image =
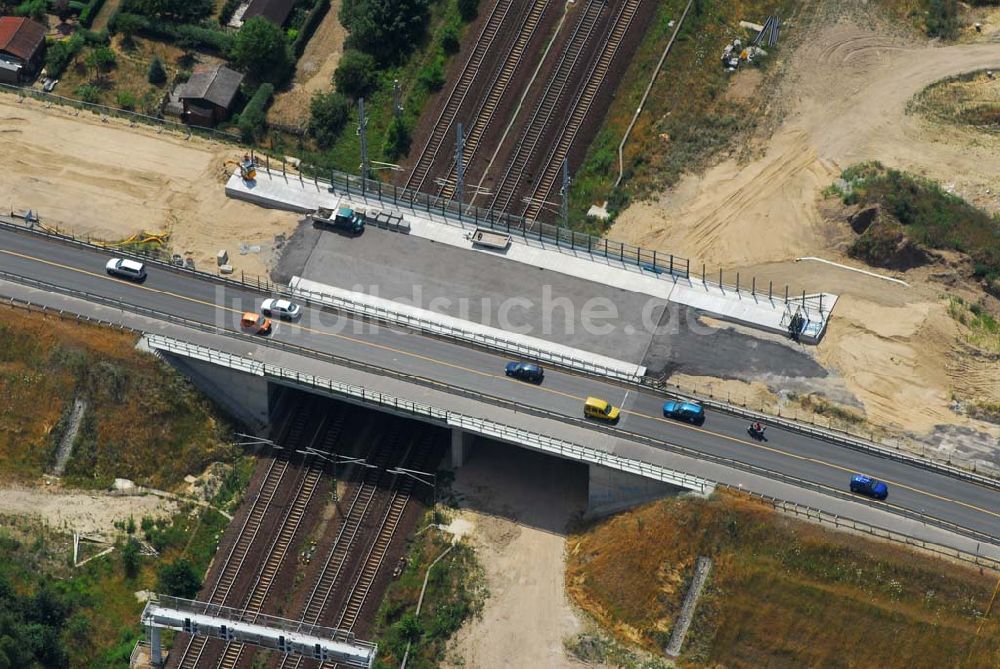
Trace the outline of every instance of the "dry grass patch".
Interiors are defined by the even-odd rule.
[[[876,648],[879,667],[906,669],[949,667],[986,668],[1000,667],[1000,623],[996,616],[987,619],[978,638],[975,633],[988,606],[997,575],[980,573],[889,545],[785,518],[764,506],[741,497],[720,494],[711,500],[675,499],[661,501],[588,527],[569,539],[567,582],[571,597],[617,637],[658,653],[665,646],[699,555],[711,556],[715,564],[682,655],[679,666],[743,668],[776,667],[861,667]]]
[[[157,487],[175,486],[186,474],[201,472],[209,461],[231,459],[232,447],[223,442],[224,425],[219,422],[210,404],[195,392],[190,383],[152,356],[135,351],[136,336],[7,307],[0,309],[0,394],[5,400],[0,410],[0,459],[4,479],[30,480],[49,468],[73,401],[78,395],[87,399],[88,405],[65,474],[73,483],[103,486],[116,477],[126,477]]]

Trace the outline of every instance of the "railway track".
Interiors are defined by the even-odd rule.
[[[558,141],[554,146],[545,160],[542,176],[537,180],[529,202],[524,209],[523,215],[526,220],[535,220],[541,211],[541,202],[547,199],[558,177],[564,160],[596,96],[603,84],[613,60],[625,37],[638,10],[641,0],[626,0],[615,19],[612,30],[599,55],[592,63],[588,73],[570,108],[572,112],[560,132]]]
[[[288,460],[274,458],[270,463],[259,493],[255,498],[232,547],[223,563],[222,572],[209,594],[208,604],[224,605],[259,533],[263,520],[267,514],[276,493],[281,486],[288,467]],[[181,669],[196,669],[208,643],[208,637],[191,635],[188,640],[177,666]],[[297,434],[301,436],[308,420],[308,403],[294,414],[286,434],[289,439]]]
[[[319,625],[330,597],[342,579],[347,562],[358,535],[379,491],[379,483],[400,442],[403,425],[397,422],[388,438],[383,440],[370,457],[372,466],[366,472],[351,500],[336,538],[328,553],[323,566],[298,618],[304,626]],[[284,656],[279,665],[279,669],[300,669],[303,658],[299,656]]]
[[[606,6],[605,0],[589,0],[576,23],[572,32],[561,52],[555,69],[551,75],[528,123],[518,140],[503,176],[495,188],[490,208],[499,211],[507,211],[522,179],[525,169],[536,150],[541,137],[549,126],[555,111],[564,98],[571,76],[591,38],[601,12]]]
[[[491,12],[459,77],[452,89],[436,121],[430,137],[425,145],[406,182],[406,188],[416,191],[422,188],[443,144],[451,131],[459,110],[464,102],[469,91],[496,38],[501,32],[501,28],[515,0],[498,0]]]
[[[341,630],[353,631],[355,625],[367,600],[368,595],[384,560],[411,495],[415,482],[412,477],[406,476],[394,487],[391,498],[382,517],[376,538],[366,556],[365,561],[350,591],[350,595],[335,627]],[[413,457],[408,459],[407,465],[409,469],[419,470],[425,466],[431,450],[433,435],[428,432],[422,438],[414,450]],[[324,667],[333,667],[337,665],[325,663]]]
[[[508,88],[510,83],[522,60],[526,48],[534,36],[545,12],[549,5],[549,0],[534,0],[532,7],[516,39],[511,45],[504,58],[502,67],[498,69],[489,85],[489,93],[482,101],[473,116],[473,125],[469,130],[463,149],[463,165],[468,166],[472,163],[485,133],[493,121],[496,110]],[[451,199],[455,192],[456,164],[452,159],[450,168],[440,192],[440,196]]]
[[[302,465],[304,472],[292,502],[289,506],[268,551],[265,563],[258,575],[244,606],[245,611],[252,614],[261,613],[270,593],[275,579],[292,543],[323,474],[325,463],[317,457],[307,456]],[[320,423],[314,435],[309,441],[309,447],[313,446],[322,434],[322,439],[317,448],[322,452],[332,452],[339,439],[347,413],[342,407],[331,420],[328,415]],[[219,664],[220,669],[234,669],[244,654],[245,644],[227,643]]]

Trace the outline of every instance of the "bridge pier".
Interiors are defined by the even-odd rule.
[[[156,669],[160,669],[164,666],[162,653],[160,629],[155,627],[150,629],[150,665]]]
[[[465,457],[472,443],[472,435],[458,427],[453,427],[451,431],[451,450],[450,465],[453,469],[457,469],[463,465]]]
[[[609,515],[653,500],[686,492],[688,489],[598,465],[589,464],[588,504],[585,516],[591,518]]]

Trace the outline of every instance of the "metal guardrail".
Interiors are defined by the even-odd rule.
[[[850,501],[857,501],[854,497],[840,490],[733,459],[696,450],[629,431],[610,425],[600,425],[581,418],[575,418],[533,407],[518,404],[508,399],[491,396],[420,377],[345,358],[283,343],[271,341],[265,342],[258,339],[256,343],[305,355],[312,358],[321,359],[439,389],[459,395],[476,398],[497,405],[571,424],[583,425],[590,429],[602,432],[625,439],[723,465],[817,491]],[[250,336],[224,330],[143,307],[139,307],[99,296],[91,296],[90,300],[158,318],[168,317],[179,324],[237,339],[245,340]],[[939,519],[895,507],[892,512],[980,541],[995,544],[996,538],[988,534]],[[392,406],[404,412],[417,403],[395,405],[383,400],[394,397],[380,393],[373,393],[362,388],[361,395],[354,395],[365,401],[377,401],[384,406]],[[447,423],[449,411],[430,407],[434,412],[419,411],[410,415],[421,415]],[[314,375],[292,372],[281,378],[300,383]],[[273,367],[260,362],[261,367],[245,365],[245,371],[256,375]],[[87,299],[86,293],[53,285],[56,292],[80,295]],[[230,360],[233,354],[219,351],[219,357],[207,357],[207,361]],[[633,465],[636,469],[624,470],[644,476],[650,473],[641,466]],[[490,426],[493,435],[502,437],[504,432],[494,425]],[[27,279],[22,283],[45,286],[44,282]],[[0,278],[10,277],[9,273],[0,271]],[[50,310],[50,312],[62,315],[64,311]],[[725,486],[705,479],[699,479],[716,485]],[[609,455],[598,451],[600,458]],[[549,448],[560,439],[549,443]],[[519,429],[503,426],[513,430]]]
[[[746,491],[741,491],[756,499],[759,499],[771,505],[777,511],[805,518],[810,521],[833,526],[838,529],[851,530],[882,539],[922,549],[944,557],[956,559],[1000,572],[1000,560],[977,554],[967,552],[918,539],[908,535],[847,518],[808,506],[782,500],[769,496]]]
[[[160,335],[146,335],[151,347],[167,350],[171,346],[176,347],[171,352],[187,355],[186,351],[197,351],[201,358],[253,373],[260,369],[264,375],[296,382],[394,409],[401,412],[426,417],[487,436],[515,442],[540,450],[572,459],[596,464],[683,486],[700,482],[693,489],[705,490],[706,484],[733,487],[698,477],[681,478],[673,477],[673,471],[642,461],[625,458],[526,430],[406,400],[387,394],[305,373],[291,371],[283,367],[246,359],[236,355],[203,347]],[[607,433],[629,441],[675,452],[700,460],[705,460],[826,494],[849,501],[857,501],[856,497],[838,489],[738,460],[701,451],[612,426],[607,426],[534,407],[521,405],[508,400],[443,384],[436,384],[456,394],[473,397],[489,403]],[[994,544],[996,538],[986,533],[899,507],[892,507],[893,513],[981,541]],[[671,477],[661,478],[663,471],[671,472]]]
[[[584,359],[529,345],[499,336],[459,328],[442,321],[433,321],[401,311],[357,301],[349,298],[295,286],[289,290],[293,295],[306,298],[311,303],[327,306],[350,314],[396,326],[405,327],[425,334],[443,338],[463,344],[469,344],[538,361],[589,374],[637,384],[642,378],[635,373],[595,363]],[[627,365],[639,370],[640,365]]]
[[[554,356],[549,358],[536,357],[526,350],[518,355],[581,372],[605,377],[639,388],[661,392],[678,399],[696,402],[715,410],[755,421],[763,421],[786,430],[811,436],[839,445],[880,457],[902,461],[932,471],[1000,490],[1000,480],[933,458],[906,453],[898,445],[894,448],[874,443],[874,434],[870,442],[844,431],[822,427],[788,419],[686,391],[678,385],[666,383],[646,377],[630,380],[622,376],[606,376],[592,364],[589,370],[585,361],[574,364],[566,364]],[[240,288],[289,297],[297,297],[295,291],[258,277],[236,279],[179,266],[140,254],[116,251],[114,253],[138,258],[166,269]],[[492,347],[486,339],[479,338],[473,333],[451,334],[428,327],[424,329],[389,318],[389,311],[382,318],[345,303],[337,308],[351,315],[377,320],[388,325],[396,325],[418,329],[425,334],[447,338],[501,352],[515,352],[510,349]],[[0,227],[24,231],[103,252],[107,249],[70,234],[52,231],[25,223],[21,224],[0,216]],[[330,305],[307,296],[305,301],[321,307]],[[62,293],[62,288],[48,283],[47,289]],[[176,316],[168,315],[171,320],[178,321]],[[16,275],[9,275],[15,281],[19,280]],[[99,301],[104,298],[93,297]]]
[[[498,438],[565,458],[599,465],[644,476],[648,478],[699,491],[704,493],[711,484],[700,478],[641,461],[635,461],[574,443],[485,419],[454,412],[320,376],[291,370],[284,367],[260,362],[240,356],[156,334],[148,334],[144,336],[150,347],[164,352],[206,361],[250,374],[291,381],[314,388],[320,388],[337,395],[352,398],[366,404],[373,404],[407,414],[429,418],[451,427],[455,427],[484,436]]]

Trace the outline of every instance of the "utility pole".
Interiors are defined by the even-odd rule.
[[[398,120],[400,118],[403,111],[403,107],[401,103],[401,88],[399,84],[398,79],[394,79],[393,108],[394,117]]]
[[[366,183],[368,171],[368,160],[366,138],[366,130],[367,120],[365,116],[364,105],[364,98],[359,98],[358,102],[359,114],[359,123],[357,132],[360,138],[361,166],[362,186],[362,194],[364,197],[366,190]]]
[[[464,172],[463,158],[464,148],[464,140],[462,123],[457,123],[456,146],[456,152],[455,156],[456,164],[456,195],[458,203],[459,220],[461,221],[464,198],[463,188]]]
[[[570,180],[568,170],[568,159],[564,159],[562,166],[562,204],[561,211],[564,227],[568,227],[569,185],[570,187]]]

